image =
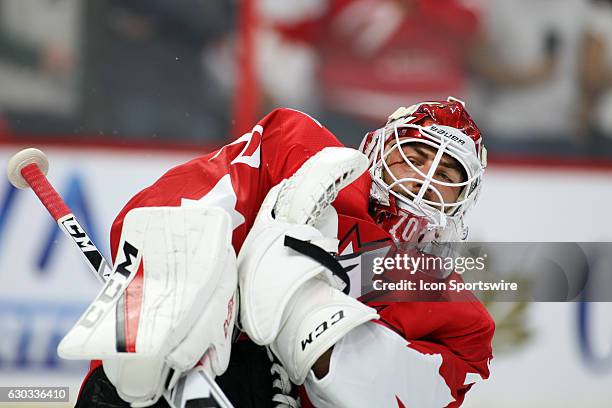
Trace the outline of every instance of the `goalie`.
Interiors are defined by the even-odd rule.
[[[59,347],[66,356],[97,358],[82,385],[77,407],[168,406],[160,396],[183,373],[202,360],[235,407],[389,407],[458,407],[473,384],[488,377],[494,323],[480,302],[361,302],[349,295],[351,281],[360,271],[346,272],[330,254],[366,253],[373,243],[388,242],[394,244],[461,241],[468,234],[462,218],[476,201],[487,159],[480,132],[461,102],[449,97],[448,101],[428,102],[397,110],[383,127],[367,134],[358,151],[342,147],[333,135],[309,115],[290,109],[277,109],[266,116],[250,132],[218,150],[170,170],[155,183],[135,196],[118,215],[110,232],[114,263],[133,263],[132,277],[116,305],[116,312],[96,323],[88,342],[72,330]],[[138,258],[121,251],[127,241],[138,242],[142,249]],[[142,359],[116,358],[120,347],[124,355],[141,353]],[[238,325],[243,333],[233,327],[239,309]]]

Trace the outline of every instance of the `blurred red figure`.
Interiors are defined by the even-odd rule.
[[[321,14],[301,20],[292,19],[290,23],[277,22],[275,28],[288,40],[308,43],[315,48],[320,59],[318,72],[324,107],[338,113],[379,121],[400,104],[414,104],[418,101],[443,99],[449,94],[461,97],[465,95],[467,74],[466,63],[480,34],[478,10],[458,0],[331,0]]]

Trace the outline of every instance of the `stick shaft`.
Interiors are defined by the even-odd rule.
[[[42,172],[37,165],[33,163],[26,166],[20,172],[45,207],[58,224],[60,228],[77,246],[85,259],[87,264],[101,282],[107,281],[112,273],[112,269],[99,250],[83,229],[70,209]]]

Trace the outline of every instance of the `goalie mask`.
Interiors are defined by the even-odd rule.
[[[486,163],[486,150],[483,145],[480,131],[465,109],[464,103],[451,97],[445,102],[425,102],[405,108],[401,107],[392,114],[384,127],[368,133],[359,148],[369,158],[372,181],[371,195],[373,216],[376,222],[391,234],[397,244],[415,244],[425,252],[440,254],[431,247],[441,243],[464,240],[467,236],[467,228],[464,224],[464,215],[473,205],[480,191],[481,180]],[[415,159],[411,152],[416,151],[425,156],[425,160]],[[454,173],[452,177],[447,175],[449,167]],[[423,164],[426,160],[429,166]]]

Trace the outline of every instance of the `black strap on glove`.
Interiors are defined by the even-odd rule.
[[[322,248],[314,244],[309,241],[305,241],[285,235],[284,245],[318,262],[331,271],[334,275],[339,277],[345,284],[345,286],[342,291],[348,295],[350,291],[350,280],[348,274],[338,261],[329,253]]]

